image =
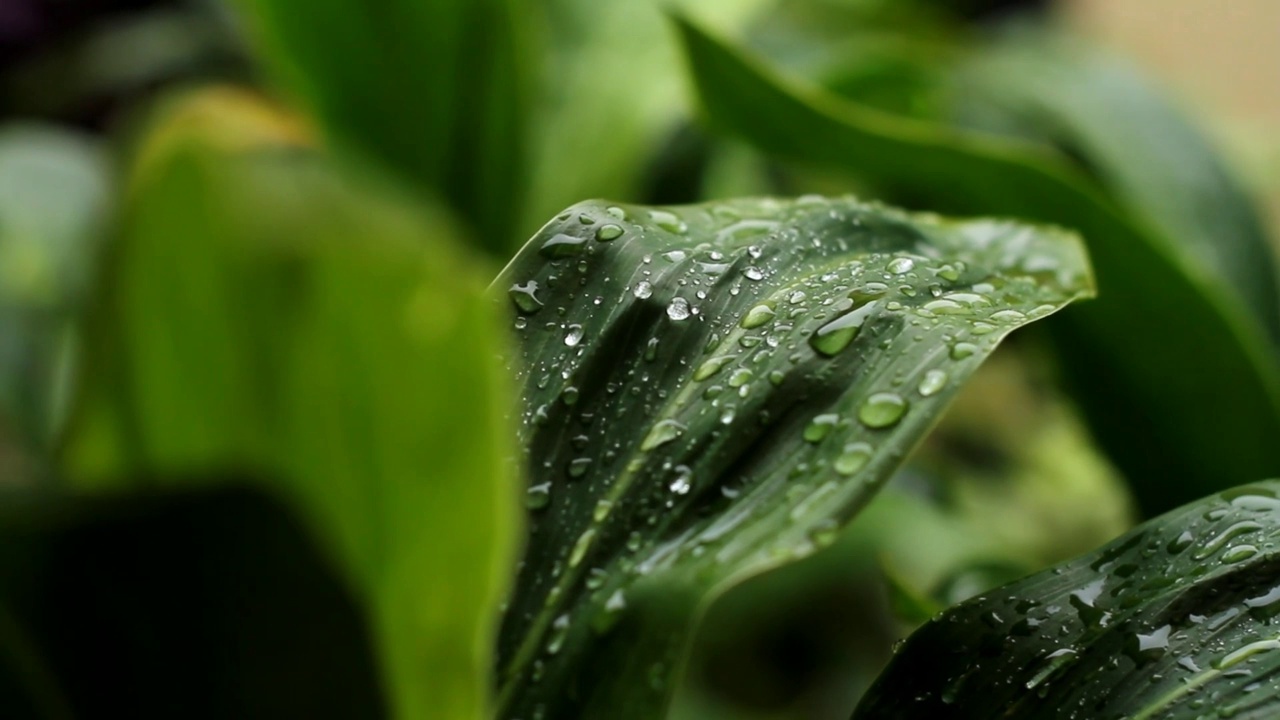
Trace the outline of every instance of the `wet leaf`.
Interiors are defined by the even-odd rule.
[[[1091,423],[1124,474],[1143,489],[1144,510],[1159,511],[1226,486],[1280,472],[1280,446],[1270,440],[1280,434],[1280,381],[1263,328],[1236,295],[1214,281],[1147,220],[1126,214],[1056,154],[1032,144],[886,114],[813,89],[797,87],[688,21],[678,20],[703,104],[712,120],[771,154],[848,172],[908,191],[942,211],[1006,214],[1073,227],[1086,238],[1101,290],[1099,300],[1071,310],[1049,323],[1062,358],[1062,367]]]
[[[1234,489],[1185,506],[1148,522],[1097,551],[987,593],[943,613],[913,635],[856,710],[854,718],[1072,718],[1189,719],[1206,717],[1273,718],[1280,707],[1280,639],[1273,622],[1280,609],[1280,556],[1276,555],[1280,524],[1280,481],[1270,481]]]
[[[682,665],[689,634],[705,604],[732,584],[826,546],[911,450],[972,371],[1008,332],[1091,292],[1091,278],[1078,241],[1068,233],[995,220],[955,222],[846,199],[746,200],[673,208],[648,208],[591,201],[572,207],[541,230],[504,271],[496,286],[520,315],[514,324],[520,352],[513,365],[523,393],[522,433],[528,454],[531,535],[499,644],[500,714],[505,717],[590,715],[606,711],[647,718],[661,712]]]

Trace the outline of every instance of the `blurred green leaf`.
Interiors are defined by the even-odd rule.
[[[498,600],[505,590],[517,529],[513,434],[503,418],[511,411],[508,380],[499,360],[505,345],[499,310],[485,298],[478,265],[460,251],[449,223],[370,178],[337,174],[321,156],[277,140],[270,125],[260,136],[210,138],[197,124],[187,134],[156,131],[158,146],[142,153],[91,332],[88,372],[64,467],[77,488],[122,491],[139,488],[138,476],[159,478],[145,487],[186,484],[181,479],[220,468],[246,469],[295,513],[333,561],[370,620],[390,706],[398,717],[474,718],[485,714]]]
[[[1280,602],[1280,570],[1274,542],[1280,522],[1280,482],[1272,481],[1226,491],[1156,518],[1097,551],[956,606],[914,634],[854,713],[854,718],[1027,718],[1110,717],[1189,719],[1205,716],[1268,719],[1280,709],[1280,652],[1273,621]]]
[[[992,127],[1065,149],[1127,211],[1150,222],[1176,251],[1187,253],[1191,264],[1243,299],[1275,344],[1280,345],[1280,298],[1274,252],[1255,206],[1207,140],[1136,69],[1096,47],[1047,28],[1033,26],[1006,33],[1000,41],[983,45],[952,68],[957,121],[981,129]]]
[[[557,0],[543,4],[548,37],[544,85],[547,89],[530,120],[534,127],[530,197],[521,225],[532,233],[553,213],[587,196],[642,200],[644,180],[664,140],[689,112],[679,51],[662,12],[669,3],[652,0],[633,0],[626,2],[598,2],[594,0]],[[766,0],[683,0],[682,4],[702,17],[721,25],[738,27],[757,12]]]
[[[523,432],[530,473],[531,538],[499,641],[500,715],[652,717],[661,712],[682,667],[690,634],[706,604],[731,585],[828,545],[934,422],[944,405],[1004,334],[1091,292],[1091,277],[1078,240],[1067,233],[998,221],[952,222],[843,199],[808,197],[791,202],[759,198],[668,209],[584,202],[559,215],[528,243],[498,280],[522,315],[516,324],[521,353],[514,367],[524,396]]]
[[[270,69],[287,89],[310,110],[340,147],[362,150],[432,194],[442,198],[475,229],[477,240],[490,252],[503,257],[518,241],[516,229],[526,189],[527,116],[539,65],[531,47],[531,10],[523,0],[387,0],[373,5],[354,0],[239,0]]]
[[[290,513],[268,497],[244,489],[254,481],[225,475],[196,481],[220,485],[212,490],[158,495],[31,500],[6,493],[0,517],[0,708],[5,717],[94,717],[109,710],[133,718],[158,718],[189,714],[197,698],[201,715],[215,717],[309,717],[368,718],[386,715],[366,623],[348,591]]]
[[[107,157],[95,140],[88,137],[52,127],[14,124],[0,128],[0,323],[6,331],[0,334],[0,424],[41,452],[52,445],[66,411],[66,383],[73,355],[71,332],[76,312],[84,299],[111,200]]]
[[[1100,301],[1073,309],[1050,324],[1063,358],[1062,367],[1096,434],[1137,489],[1144,510],[1156,511],[1230,484],[1280,471],[1280,378],[1261,327],[1238,299],[1172,248],[1172,243],[1143,219],[1126,215],[1055,154],[1034,145],[884,114],[814,90],[796,87],[686,20],[678,19],[703,104],[714,123],[741,135],[773,155],[846,170],[925,198],[936,210],[1011,214],[1076,228],[1087,238],[1102,290]]]

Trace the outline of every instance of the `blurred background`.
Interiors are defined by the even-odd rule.
[[[941,607],[1092,548],[1123,531],[1138,517],[1120,473],[1100,450],[1062,389],[1042,340],[1032,333],[1013,342],[989,363],[913,461],[842,539],[826,552],[735,590],[716,608],[702,632],[674,714],[681,718],[843,718],[902,636]],[[219,0],[0,0],[0,162],[59,168],[50,181],[87,195],[82,216],[17,181],[0,186],[0,318],[31,329],[0,338],[0,366],[27,366],[26,380],[0,390],[7,411],[0,434],[0,478],[39,474],[39,449],[56,438],[59,359],[66,355],[65,326],[50,321],[84,296],[94,254],[92,242],[74,243],[108,212],[112,178],[155,105],[176,92],[214,83],[266,89],[236,16]],[[1012,23],[1035,22],[1081,36],[1139,68],[1218,147],[1280,237],[1280,6],[1275,0],[935,0],[709,0],[687,5],[792,72],[868,102],[911,114],[932,97],[923,75],[889,62],[846,69],[861,40],[921,43],[918,57],[931,57]],[[698,124],[681,59],[656,2],[557,0],[537,17],[545,78],[530,114],[529,177],[514,237],[526,237],[560,208],[590,196],[659,204],[763,192],[846,191],[848,187],[812,169],[776,165],[737,142],[712,137]],[[61,216],[66,247],[36,251],[23,244],[23,217]],[[496,271],[515,244],[499,242],[489,261]],[[922,83],[919,94],[901,93],[902,80]]]

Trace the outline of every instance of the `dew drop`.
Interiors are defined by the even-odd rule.
[[[537,281],[531,280],[523,284],[515,284],[510,287],[508,293],[519,312],[526,315],[536,313],[544,304],[538,300],[535,293],[539,290]]]
[[[803,439],[808,442],[813,443],[819,443],[828,436],[839,420],[839,414],[829,413],[831,414],[822,414],[814,417],[803,432]]]
[[[886,428],[897,424],[905,414],[908,408],[908,403],[900,396],[894,393],[886,392],[872,394],[861,406],[858,412],[858,420],[866,426],[872,428]]]
[[[758,267],[750,266],[743,271],[743,275],[748,279],[754,281],[759,281],[764,278],[764,274]]]
[[[674,420],[668,419],[659,422],[654,425],[646,436],[641,445],[641,451],[647,451],[652,450],[674,440],[683,434],[685,426]]]
[[[561,233],[556,235],[549,239],[541,246],[539,251],[543,256],[551,258],[560,258],[573,256],[578,254],[583,250],[585,239]]]
[[[878,301],[872,301],[845,314],[827,323],[821,327],[810,337],[809,341],[814,350],[823,355],[830,357],[837,354],[848,346],[855,338],[863,325],[878,305]]]
[[[592,458],[577,458],[569,462],[567,473],[570,478],[576,479],[581,477],[586,474],[592,462]]]
[[[844,476],[850,476],[856,473],[866,465],[872,455],[872,447],[864,442],[856,442],[845,445],[840,455],[835,459],[833,466],[837,473]]]
[[[624,229],[619,225],[610,223],[600,226],[595,233],[596,240],[602,242],[607,242],[612,241],[618,238],[624,233]]]
[[[889,272],[899,275],[904,274],[912,270],[915,264],[912,259],[904,257],[899,257],[890,261],[887,266]]]
[[[583,329],[581,325],[577,324],[572,324],[567,327],[563,341],[566,346],[571,347],[576,347],[581,341],[583,337]]]
[[[709,359],[703,362],[696,370],[693,376],[694,381],[703,381],[715,375],[728,363],[735,359],[734,356],[717,356]]]
[[[945,371],[937,369],[933,369],[926,372],[918,387],[919,394],[924,397],[929,397],[944,389],[950,377]]]
[[[753,375],[752,371],[746,368],[739,368],[731,374],[728,381],[728,385],[733,388],[741,388],[752,379]]]
[[[641,299],[647,299],[652,295],[653,289],[651,284],[647,281],[640,281],[633,290],[634,297]]]
[[[526,507],[532,510],[541,510],[546,508],[550,502],[550,496],[551,482],[534,485],[529,487],[526,498]]]
[[[659,227],[672,233],[682,234],[687,231],[687,226],[676,214],[666,211],[653,209],[649,211],[650,219]]]
[[[666,310],[668,317],[675,321],[682,321],[686,319],[690,316],[691,312],[690,306],[687,300],[681,297],[674,297]]]
[[[961,360],[973,356],[978,350],[977,346],[971,343],[963,342],[958,342],[950,349],[950,357],[954,360]]]
[[[740,323],[740,326],[745,329],[753,329],[764,325],[770,322],[774,318],[776,313],[774,307],[769,304],[760,304],[753,307],[745,314]]]

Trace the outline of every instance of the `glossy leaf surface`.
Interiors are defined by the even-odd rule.
[[[914,633],[854,713],[857,720],[883,718],[1127,718],[1132,719],[1271,718],[1280,710],[1280,640],[1274,622],[1280,607],[1280,562],[1277,555],[1280,520],[1280,481],[1237,488],[1191,504],[1150,521],[1095,552],[998,589],[946,611]]]
[[[1156,512],[1226,486],[1280,472],[1280,380],[1263,329],[1233,293],[1223,290],[1144,220],[1128,216],[1054,154],[1034,145],[885,114],[814,90],[795,86],[689,22],[678,21],[705,109],[716,124],[745,137],[767,153],[853,173],[907,189],[939,210],[976,213],[1004,213],[1073,227],[1087,239],[1101,290],[1099,301],[1075,308],[1049,324],[1063,356],[1062,366],[1102,443],[1137,489],[1145,511]]]
[[[1079,241],[1067,233],[994,220],[954,222],[845,199],[805,198],[790,202],[762,198],[667,209],[583,202],[555,218],[521,251],[497,282],[517,312],[518,357],[514,364],[525,403],[521,426],[528,453],[531,536],[498,646],[502,717],[610,713],[649,718],[660,712],[682,665],[688,636],[706,602],[734,582],[809,554],[835,539],[837,529],[860,509],[928,429],[962,382],[1006,333],[1092,292],[1091,279]]]
[[[295,514],[345,581],[371,626],[389,708],[400,717],[474,718],[487,712],[490,649],[517,535],[513,434],[503,418],[509,413],[509,382],[497,358],[505,346],[501,312],[484,297],[483,271],[456,245],[449,222],[369,178],[339,174],[322,157],[280,139],[272,124],[239,126],[223,117],[212,128],[240,127],[245,135],[212,141],[200,128],[161,126],[137,170],[91,333],[87,378],[63,465],[76,490],[120,491],[187,486],[186,478],[224,468],[243,470]],[[233,111],[226,97],[208,112]]]

